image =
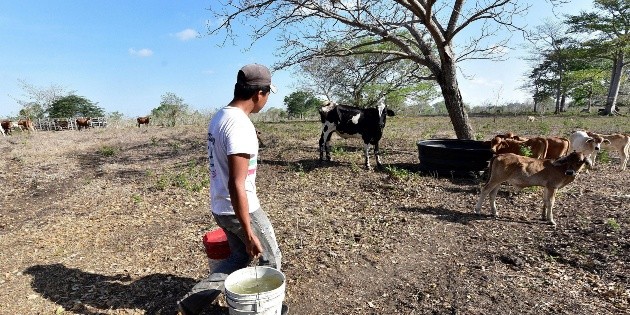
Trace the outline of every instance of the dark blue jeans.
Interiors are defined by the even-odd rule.
[[[228,275],[235,271],[248,266],[252,263],[252,259],[247,253],[244,241],[245,237],[244,231],[240,223],[235,215],[213,215],[219,227],[223,229],[227,237],[231,253],[228,258],[218,263],[210,275],[198,283],[179,301],[179,305],[183,308],[187,315],[193,315],[201,313],[204,308],[214,302],[214,301],[224,289],[224,282]],[[281,266],[281,253],[278,246],[273,228],[266,214],[262,209],[258,209],[250,214],[252,228],[259,240],[263,248],[263,252],[259,259],[258,265],[263,266],[268,266],[280,270]]]

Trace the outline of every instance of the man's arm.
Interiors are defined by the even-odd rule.
[[[248,254],[252,257],[256,257],[263,252],[262,247],[257,237],[253,232],[250,222],[249,207],[245,187],[245,181],[247,176],[250,156],[249,154],[236,154],[232,155],[228,155],[228,169],[229,173],[228,177],[228,188],[233,208],[238,219],[245,232],[245,243]]]

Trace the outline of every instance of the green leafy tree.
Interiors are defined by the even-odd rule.
[[[619,94],[620,87],[622,82],[623,70],[628,63],[627,58],[630,51],[630,9],[630,3],[626,0],[594,0],[595,12],[582,12],[578,15],[569,16],[566,22],[570,27],[572,32],[582,36],[583,40],[582,45],[589,53],[592,57],[611,61],[610,80],[606,100],[605,114],[609,115],[613,113]]]
[[[581,53],[580,49],[567,64],[567,70],[565,75],[564,86],[565,91],[573,100],[575,106],[586,106],[585,110],[589,112],[594,104],[596,99],[605,99],[606,90],[608,83],[607,79],[610,72],[610,63],[603,60],[595,60],[588,58],[580,58]]]
[[[321,106],[322,102],[314,96],[311,92],[302,91],[298,91],[292,93],[284,98],[284,103],[287,107],[287,113],[292,117],[297,117],[302,118],[307,115],[316,113],[318,108]]]
[[[72,95],[65,96],[58,99],[51,104],[48,109],[48,113],[49,117],[54,118],[83,117],[100,117],[104,116],[104,112],[102,108],[98,107],[97,104],[84,97],[71,94]]]
[[[160,104],[157,108],[153,109],[151,113],[155,120],[161,121],[166,125],[171,127],[176,125],[178,120],[182,117],[187,115],[189,111],[189,107],[182,98],[171,92],[168,92],[161,96],[162,97]]]

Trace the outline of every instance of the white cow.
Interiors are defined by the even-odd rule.
[[[601,144],[605,143],[609,144],[611,142],[593,133],[588,133],[584,131],[576,131],[569,136],[570,146],[569,153],[574,151],[582,153],[590,160],[594,167],[594,159],[597,153],[601,148]]]

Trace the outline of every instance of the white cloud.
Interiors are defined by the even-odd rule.
[[[199,34],[196,30],[192,29],[189,28],[175,34],[181,41],[187,41],[196,38]]]
[[[143,57],[149,57],[153,55],[153,51],[149,49],[145,48],[138,50],[132,49],[134,48],[131,48],[128,50],[130,55],[134,56]]]

